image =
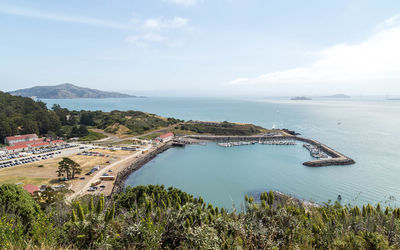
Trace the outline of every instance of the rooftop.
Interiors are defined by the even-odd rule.
[[[173,137],[175,135],[171,132],[158,136],[162,139],[169,137]]]
[[[35,191],[39,191],[40,190],[39,187],[32,184],[28,184],[24,186],[23,185],[23,189],[27,191],[33,195]]]
[[[20,140],[32,138],[37,138],[37,135],[35,134],[27,134],[25,135],[19,135],[6,137],[7,140],[9,141],[16,140]]]

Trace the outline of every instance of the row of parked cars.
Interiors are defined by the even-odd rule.
[[[61,154],[61,151],[56,151],[58,152],[53,152],[41,155],[35,156],[37,155],[22,158],[18,159],[14,159],[2,162],[0,162],[0,168],[4,168],[21,165],[47,159],[49,158],[53,158],[55,154]]]
[[[74,147],[76,147],[76,145],[68,144],[64,144],[60,145],[54,146],[42,148],[40,149],[36,149],[29,151],[30,153],[37,154],[41,154],[54,151],[57,151]]]
[[[24,154],[17,153],[12,153],[8,154],[0,155],[0,160],[6,160],[22,157],[23,155]]]

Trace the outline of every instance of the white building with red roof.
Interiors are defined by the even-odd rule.
[[[38,136],[35,134],[25,134],[27,135],[22,135],[10,136],[5,138],[4,142],[10,146],[14,146],[19,143],[28,142],[38,140]]]
[[[174,134],[171,132],[167,133],[159,136],[160,137],[156,138],[162,142],[167,142],[173,139],[174,138]]]

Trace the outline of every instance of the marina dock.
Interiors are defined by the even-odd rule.
[[[303,145],[309,145],[304,147],[308,149],[313,157],[319,158],[315,160],[309,161],[303,163],[304,166],[315,167],[329,166],[342,165],[351,165],[355,163],[354,160],[335,150],[315,140],[302,137],[298,136],[286,135],[268,135],[246,136],[224,136],[202,135],[189,135],[184,138],[218,142],[217,143],[218,145],[226,147],[244,145],[252,144],[256,143],[274,145],[284,145],[283,141],[284,142],[294,142],[294,144],[284,144],[287,145],[295,145],[296,141],[306,143]]]

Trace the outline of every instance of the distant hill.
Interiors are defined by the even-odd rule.
[[[326,98],[352,98],[350,96],[343,94],[336,94],[335,95],[325,96],[322,97]]]
[[[80,87],[72,84],[68,83],[54,86],[37,86],[30,88],[22,89],[9,92],[11,94],[16,96],[33,97],[44,99],[64,99],[87,98],[118,98],[137,97],[131,95],[123,94],[116,92],[110,92],[102,91],[94,89]]]
[[[313,99],[305,96],[295,96],[297,97],[292,97],[291,100],[311,100]]]

